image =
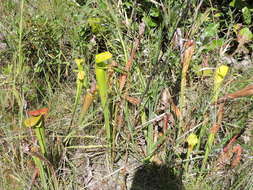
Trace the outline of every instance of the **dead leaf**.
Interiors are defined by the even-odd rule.
[[[248,85],[248,86],[244,88],[233,93],[228,94],[218,100],[216,103],[219,103],[217,104],[224,102],[228,100],[230,100],[242,97],[251,96],[253,95],[253,85]]]
[[[124,98],[129,102],[134,105],[139,105],[141,103],[140,99],[133,97],[127,96],[129,95],[125,95]]]

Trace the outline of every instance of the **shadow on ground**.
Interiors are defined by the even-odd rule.
[[[135,172],[133,181],[130,190],[185,190],[185,189],[182,183],[181,177],[174,174],[173,169],[167,166],[163,165],[149,164],[147,164],[142,166]]]

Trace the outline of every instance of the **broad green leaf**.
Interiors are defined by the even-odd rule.
[[[224,44],[223,39],[216,39],[218,40],[213,40],[205,46],[205,49],[210,50],[208,51],[216,49],[220,47]]]
[[[244,22],[247,24],[251,24],[251,12],[249,8],[248,7],[244,7],[242,10]]]
[[[149,15],[153,17],[159,17],[160,15],[160,13],[158,8],[151,8],[150,13]]]
[[[236,0],[234,0],[230,2],[229,5],[229,6],[234,7],[235,7],[235,4]]]
[[[207,26],[202,34],[203,39],[204,38],[207,37],[213,37],[217,35],[219,26],[219,23],[214,24],[216,23],[212,23]]]
[[[215,14],[214,15],[215,18],[218,18],[224,15],[220,12],[219,12]]]
[[[238,40],[239,42],[243,42],[244,43],[249,41],[252,40],[253,36],[252,32],[248,29],[250,28],[244,27],[246,28],[241,29],[238,34],[239,39]]]
[[[102,19],[101,19],[97,17],[94,18],[92,17],[88,19],[88,23],[91,28],[91,29],[93,33],[97,33],[103,30],[103,26],[101,25],[102,23]]]
[[[145,15],[144,20],[148,26],[152,28],[157,26],[157,25],[150,16],[146,16]]]
[[[133,3],[130,1],[126,1],[128,2],[124,2],[123,5],[127,7],[125,8],[127,8],[129,9],[133,7]]]
[[[229,4],[229,6],[239,9],[241,9],[246,6],[249,7],[251,7],[249,2],[248,4],[247,1],[243,0],[232,0]],[[250,1],[252,0],[248,0]]]

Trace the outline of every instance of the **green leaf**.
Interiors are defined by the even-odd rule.
[[[205,49],[210,50],[208,51],[214,50],[220,47],[224,44],[223,39],[216,39],[218,40],[213,40],[205,46]]]
[[[218,34],[219,23],[214,24],[216,23],[212,23],[207,26],[202,34],[203,39],[204,38],[208,37],[212,37],[216,36],[217,32]]]
[[[153,20],[151,17],[147,16],[145,16],[144,19],[145,23],[150,27],[152,28],[157,26],[157,25]]]
[[[125,2],[124,1],[123,5],[126,6],[127,9],[129,9],[133,7],[133,3],[131,2],[127,2],[129,1]]]
[[[251,31],[250,32],[249,28],[245,27],[246,28],[241,29],[238,34],[240,39],[238,40],[241,42],[246,42],[250,41],[253,37],[253,35]]]
[[[90,19],[89,17],[87,21],[89,25],[90,26],[93,33],[98,33],[104,30],[104,29],[102,25],[102,19],[97,17],[91,17]]]
[[[251,12],[249,8],[248,7],[244,7],[242,10],[244,22],[247,24],[251,24]]]
[[[149,15],[153,17],[159,17],[160,16],[160,12],[159,11],[157,8],[151,8],[150,13]]]
[[[107,5],[106,2],[102,1],[99,1],[99,4],[100,10],[104,10],[107,9]]]
[[[219,12],[215,14],[214,15],[215,18],[218,18],[224,15],[220,12]]]
[[[230,2],[229,5],[230,6],[234,8],[241,9],[246,6],[250,6],[249,5],[246,1],[242,0],[234,0]]]
[[[229,6],[234,7],[235,7],[235,1],[237,0],[234,0],[230,2],[229,5]]]

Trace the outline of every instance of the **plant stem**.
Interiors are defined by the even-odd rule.
[[[96,77],[99,88],[99,92],[101,100],[104,116],[105,122],[106,134],[109,147],[112,147],[113,140],[112,137],[112,132],[110,124],[110,115],[108,103],[108,87],[106,70],[105,63],[99,63],[101,64],[96,64],[95,70],[96,74]]]
[[[19,37],[18,52],[18,66],[15,74],[19,75],[22,69],[23,65],[22,49],[22,43],[23,27],[23,20],[24,4],[24,0],[21,0],[20,5],[20,15],[19,30]]]
[[[39,173],[42,184],[44,190],[47,190],[48,189],[47,182],[46,177],[47,179],[46,174],[43,167],[42,161],[38,158],[34,156],[32,156],[33,159],[37,168],[39,169]]]
[[[208,140],[207,142],[205,154],[202,164],[201,170],[202,172],[205,167],[207,162],[207,160],[209,155],[212,148],[213,143],[215,135],[212,133],[210,133],[209,137],[208,135]]]
[[[41,151],[42,154],[45,155],[47,154],[46,146],[45,137],[45,131],[44,127],[37,127],[39,128],[35,128],[35,132],[37,139],[38,140]]]

